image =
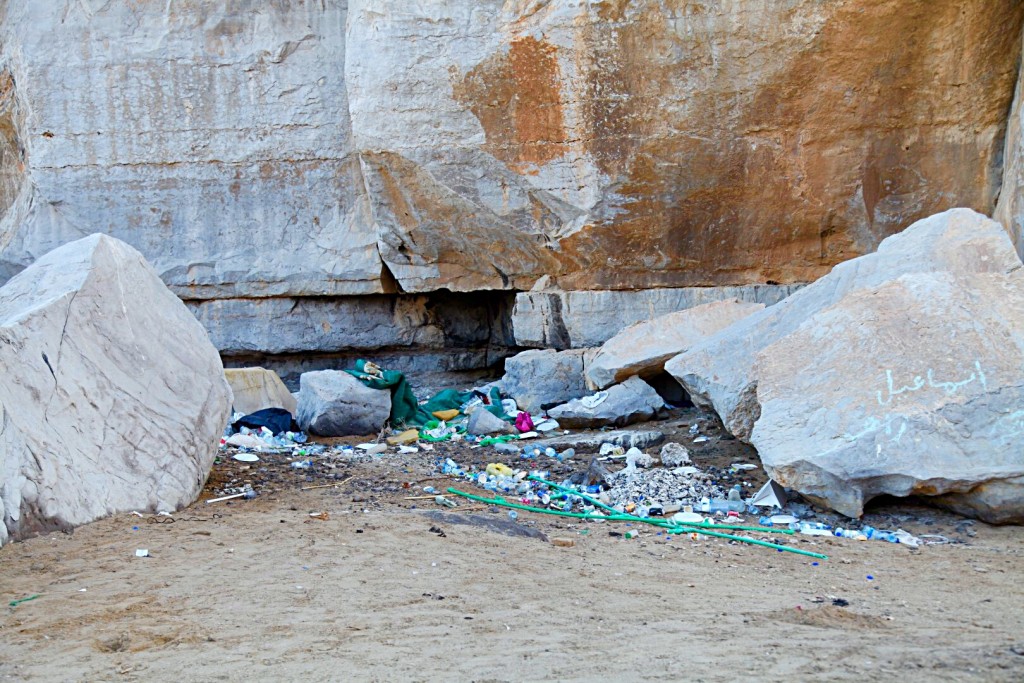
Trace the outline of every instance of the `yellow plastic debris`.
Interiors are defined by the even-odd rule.
[[[486,468],[486,472],[488,475],[499,476],[512,476],[514,470],[506,465],[499,463],[489,463]]]
[[[387,443],[392,446],[407,444],[416,442],[418,440],[419,436],[418,430],[414,429],[409,429],[399,434],[388,438],[387,439]]]

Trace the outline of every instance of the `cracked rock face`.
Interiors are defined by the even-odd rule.
[[[1010,0],[973,4],[943,0],[733,3],[647,2],[400,2],[393,0],[204,3],[140,0],[129,3],[51,0],[0,3],[0,276],[5,280],[48,250],[96,230],[118,237],[141,250],[176,294],[188,299],[329,296],[440,290],[526,289],[543,274],[562,289],[607,290],[810,281],[923,216],[957,205],[989,211],[995,195],[1002,134],[1013,91],[1024,5]]]
[[[172,511],[193,502],[202,488],[217,452],[218,441],[230,413],[231,395],[219,357],[202,327],[136,250],[113,238],[94,234],[48,253],[0,289],[0,366],[5,374],[0,386],[0,501],[2,508],[0,542],[47,530],[79,525],[113,513],[133,510]]]

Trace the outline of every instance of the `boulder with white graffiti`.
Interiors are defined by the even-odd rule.
[[[1024,274],[1019,268],[1008,273],[911,273],[876,286],[850,292],[759,353],[755,361],[756,397],[761,410],[750,436],[771,478],[846,515],[859,518],[866,502],[882,494],[927,496],[939,504],[993,523],[1024,522]]]

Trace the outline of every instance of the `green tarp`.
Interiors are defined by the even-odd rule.
[[[420,406],[405,376],[401,372],[381,369],[381,376],[366,372],[367,361],[361,359],[356,361],[354,368],[346,371],[371,388],[390,391],[392,396],[392,406],[390,416],[391,427],[420,427],[434,419],[433,412],[460,408],[473,397],[473,392],[462,392],[452,389],[444,389]],[[490,394],[492,405],[483,407],[499,418],[509,421],[513,420],[503,412],[500,400],[500,392],[493,387]]]

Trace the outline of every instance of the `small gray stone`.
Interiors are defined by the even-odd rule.
[[[505,392],[514,398],[521,409],[533,414],[539,413],[544,405],[559,404],[588,394],[584,376],[584,357],[586,350],[555,351],[547,349],[526,351],[505,360],[505,374],[502,380]]]
[[[495,452],[506,455],[517,455],[520,453],[522,446],[517,442],[513,443],[498,443],[494,445]]]
[[[515,429],[512,425],[497,417],[487,410],[479,407],[468,416],[466,427],[469,434],[476,435],[515,433]]]
[[[391,411],[391,397],[388,391],[369,388],[347,372],[326,370],[302,374],[300,381],[297,421],[302,429],[316,435],[331,436],[364,435],[378,433],[388,419]]]
[[[625,448],[635,447],[643,449],[658,445],[666,438],[662,432],[655,430],[617,430],[605,432],[583,432],[530,442],[534,446],[543,449],[550,447],[560,451],[565,448],[573,448],[576,452],[586,453],[598,451],[602,444],[607,443]]]
[[[607,392],[607,397],[594,407],[588,407],[581,398],[551,409],[548,414],[562,426],[569,428],[590,428],[608,426],[622,426],[651,419],[665,403],[654,389],[638,377],[633,377],[623,383],[612,387]]]
[[[679,443],[671,442],[666,444],[661,448],[660,458],[663,465],[668,468],[673,468],[691,464],[690,454],[687,448]]]

